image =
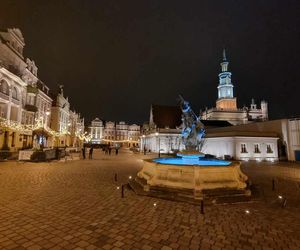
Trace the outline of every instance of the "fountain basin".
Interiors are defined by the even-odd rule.
[[[228,166],[232,163],[230,161],[226,161],[215,159],[207,159],[203,157],[185,157],[181,158],[159,158],[153,159],[153,162],[166,165],[180,165],[197,166],[201,167],[210,166]]]
[[[157,158],[159,159],[144,160],[144,164],[142,170],[136,175],[144,180],[146,184],[143,187],[146,192],[156,188],[172,189],[178,191],[183,190],[184,194],[187,190],[193,194],[193,199],[202,199],[207,191],[216,190],[221,191],[231,189],[229,190],[244,191],[250,196],[250,192],[246,192],[246,182],[248,178],[240,169],[240,162],[223,161],[215,159],[211,159],[197,158],[197,164],[190,163],[180,158]]]

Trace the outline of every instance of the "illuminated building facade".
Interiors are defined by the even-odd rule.
[[[70,146],[78,148],[78,147],[82,147],[84,141],[79,138],[84,134],[84,118],[81,117],[80,113],[75,112],[77,111],[71,111],[70,109],[69,118],[68,128],[69,132],[69,137]]]
[[[278,143],[279,135],[273,131],[263,131],[259,129],[255,129],[252,131],[248,131],[245,126],[259,124],[261,123],[254,123],[237,126],[233,126],[229,121],[215,120],[202,120],[206,130],[206,134],[204,147],[202,149],[202,153],[213,155],[219,158],[228,159],[230,158],[238,160],[275,161],[279,160],[278,147]],[[172,154],[184,149],[184,146],[181,139],[181,134],[182,124],[180,107],[172,106],[152,105],[150,111],[150,116],[149,123],[144,126],[141,138],[140,149],[141,151],[152,152],[163,154]]]
[[[139,125],[133,124],[128,126],[128,146],[131,147],[135,147],[139,145],[139,141],[141,132],[140,133],[141,127]]]
[[[28,58],[24,59],[23,51],[25,44],[23,36],[19,29],[13,28],[14,29],[0,30],[0,149],[11,151],[16,151],[22,148],[29,148],[33,146],[40,146],[40,144],[47,144],[47,141],[41,132],[41,128],[49,127],[49,123],[50,109],[52,101],[48,94],[49,89],[37,76],[38,69],[34,61]]]
[[[104,136],[104,130],[103,121],[98,118],[95,118],[91,123],[90,128],[89,126],[89,131],[91,139],[91,143],[94,144],[101,144]]]
[[[59,85],[59,91],[53,98],[53,103],[51,109],[51,129],[55,131],[58,135],[55,141],[55,146],[62,147],[68,147],[72,146],[77,147],[81,146],[82,142],[79,138],[84,132],[84,119],[80,117],[80,114],[70,110],[70,103],[68,97],[65,97],[64,94],[63,85]]]
[[[240,124],[244,124],[249,123],[255,121],[263,121],[268,120],[268,105],[266,101],[261,101],[259,109],[253,98],[250,107],[246,107],[240,108],[237,107],[237,100],[234,96],[234,92],[233,90],[234,86],[231,80],[232,73],[228,71],[229,62],[227,59],[225,50],[223,50],[223,59],[221,63],[221,72],[219,75],[218,96],[216,103],[216,107],[208,109],[204,111],[200,111],[201,119],[206,120],[224,120],[229,122],[234,125]]]
[[[105,123],[98,118],[95,118],[91,123],[89,127],[90,142],[93,144],[107,144],[123,146],[129,147],[133,147],[138,146],[139,142],[140,134],[140,126],[135,124],[129,125],[123,121],[118,122],[108,121]]]

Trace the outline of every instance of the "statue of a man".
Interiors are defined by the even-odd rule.
[[[182,133],[182,137],[183,143],[188,151],[191,151],[200,150],[199,146],[203,147],[203,138],[205,135],[205,131],[203,123],[201,122],[199,117],[195,115],[189,104],[190,103],[185,100],[184,100],[182,96],[178,96],[180,97],[180,105],[182,112],[182,122],[183,126]]]

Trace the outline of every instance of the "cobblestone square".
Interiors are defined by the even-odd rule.
[[[166,250],[171,249],[300,249],[300,165],[287,163],[268,164],[264,163],[243,163],[243,169],[257,187],[259,198],[250,203],[205,206],[205,215],[200,214],[200,207],[184,203],[138,196],[129,190],[125,190],[125,198],[121,198],[120,186],[128,181],[129,176],[134,176],[142,165],[142,155],[123,150],[117,155],[106,155],[97,149],[93,160],[84,160],[60,162],[40,163],[0,162],[0,249],[158,249]],[[278,194],[287,199],[286,207],[282,207]],[[272,179],[275,179],[275,190],[272,191]],[[117,182],[113,179],[116,172],[118,176]]]

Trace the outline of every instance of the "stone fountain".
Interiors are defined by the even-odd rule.
[[[160,158],[144,160],[143,168],[137,175],[135,182],[139,184],[142,188],[142,193],[147,195],[163,197],[171,195],[174,198],[195,200],[211,197],[250,197],[250,191],[246,189],[247,176],[243,174],[240,168],[240,162],[234,162],[217,159],[206,158],[204,154],[200,152],[205,142],[205,128],[199,117],[193,112],[189,103],[180,96],[180,105],[182,112],[182,134],[181,132],[182,141],[186,149],[178,153],[176,158]]]

